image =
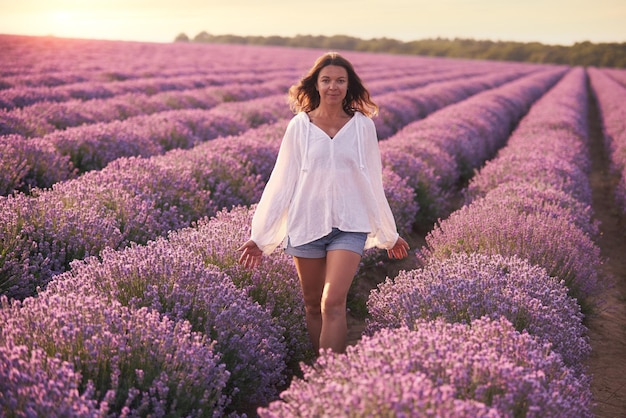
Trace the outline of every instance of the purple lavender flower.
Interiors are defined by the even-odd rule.
[[[593,218],[593,213],[590,203],[582,202],[561,189],[542,182],[529,180],[517,182],[507,182],[500,185],[490,191],[484,196],[485,202],[495,205],[500,205],[518,209],[522,213],[542,213],[555,218],[564,218],[582,230],[595,240],[599,235],[599,221]]]
[[[415,190],[407,184],[408,179],[402,177],[388,167],[384,167],[382,174],[384,191],[394,217],[399,234],[404,235],[411,233],[413,226],[417,219],[420,208]]]
[[[578,299],[585,313],[593,305],[592,301],[601,289],[601,284],[598,280],[598,270],[601,260],[599,249],[587,234],[566,219],[539,212],[531,213],[522,213],[518,208],[505,206],[495,202],[477,200],[455,212],[432,230],[426,238],[427,245],[423,252],[424,259],[435,258],[441,260],[448,258],[454,252],[478,253],[492,255],[512,256],[516,255],[527,260],[534,265],[544,267],[550,275],[564,281],[568,288],[570,295]]]
[[[239,253],[235,249],[249,238],[251,221],[256,205],[250,207],[235,207],[228,211],[224,210],[219,212],[212,218],[199,220],[195,227],[174,232],[169,235],[171,245],[184,251],[188,254],[199,256],[205,263],[220,267],[240,289],[245,289],[252,299],[262,305],[285,331],[285,341],[287,345],[287,363],[291,370],[296,372],[299,362],[311,358],[313,352],[304,321],[304,305],[298,276],[290,256],[279,250],[264,258],[260,266],[253,271],[244,268],[238,264]]]
[[[379,138],[384,139],[393,135],[409,123],[422,119],[428,115],[444,107],[458,102],[480,92],[497,86],[519,76],[519,68],[514,70],[501,73],[479,74],[474,77],[467,77],[466,71],[463,78],[454,77],[450,80],[445,76],[440,76],[437,80],[429,79],[433,82],[423,86],[424,82],[417,83],[417,87],[412,89],[405,89],[401,92],[394,91],[380,96],[377,100],[381,109],[380,116],[374,119]]]
[[[68,286],[73,292],[80,286],[86,294],[99,293],[118,301],[124,305],[137,309],[145,307],[158,311],[174,321],[189,321],[193,330],[215,341],[214,351],[219,352],[230,374],[227,386],[224,390],[232,399],[232,408],[240,408],[249,403],[254,404],[264,403],[275,396],[277,388],[283,384],[286,352],[283,336],[284,329],[274,323],[268,312],[262,307],[250,300],[243,289],[237,289],[228,276],[215,266],[205,266],[200,258],[183,247],[173,245],[162,239],[145,246],[133,246],[123,251],[104,250],[101,255],[102,262],[92,259],[86,263],[75,263],[70,273],[59,277],[49,285],[47,293],[66,294]]]
[[[27,139],[17,135],[11,135],[0,138],[0,195],[6,195],[18,191],[27,193],[34,187],[44,188],[49,187],[58,182],[67,180],[75,177],[76,173],[67,156],[62,156],[49,142],[39,139]]]
[[[107,410],[98,409],[97,402],[92,398],[93,390],[87,390],[81,394],[78,389],[81,382],[81,375],[75,371],[72,364],[54,357],[49,357],[42,349],[36,348],[31,349],[23,345],[14,345],[5,341],[0,346],[0,401],[0,415],[20,417],[35,416],[64,417],[91,417],[104,415]]]
[[[444,190],[439,187],[439,182],[432,168],[423,160],[419,156],[407,153],[400,150],[385,147],[386,141],[381,144],[381,157],[384,168],[391,171],[401,178],[405,180],[407,185],[414,191],[415,199],[420,210],[416,214],[415,222],[423,226],[431,224],[436,218],[447,210]]]
[[[486,164],[472,180],[465,194],[468,202],[485,194],[499,185],[510,182],[518,184],[523,182],[550,185],[564,191],[583,202],[591,203],[591,192],[587,176],[591,166],[587,143],[587,103],[585,75],[581,68],[571,71],[551,90],[534,105],[509,139],[507,146],[500,150],[497,157]]]
[[[493,319],[506,317],[518,331],[525,331],[551,344],[554,350],[562,356],[564,363],[578,371],[591,350],[586,334],[586,328],[582,323],[583,318],[577,301],[568,296],[564,283],[548,275],[545,270],[515,256],[488,255],[459,253],[442,260],[432,260],[422,269],[403,271],[393,279],[389,278],[369,294],[368,309],[371,317],[368,323],[367,334],[383,328],[406,326],[411,328],[417,319],[431,319],[442,318],[449,322],[471,323],[472,320],[487,316]]]
[[[98,409],[118,414],[124,410],[133,411],[137,414],[150,413],[160,416],[173,413],[199,417],[208,410],[220,415],[229,401],[222,392],[229,377],[213,347],[214,343],[197,333],[192,332],[189,323],[182,321],[174,322],[147,308],[136,310],[125,308],[101,295],[69,292],[65,294],[47,294],[8,305],[5,297],[0,315],[2,319],[1,338],[3,347],[7,342],[35,351],[41,349],[48,357],[72,364],[74,371],[80,375],[80,380],[76,386],[78,393],[66,400],[96,401]],[[11,396],[20,396],[21,384],[30,387],[28,380],[23,380],[12,387],[18,392]],[[38,407],[44,409],[48,407],[49,400],[44,398]],[[53,411],[65,405],[50,405]]]
[[[588,378],[578,375],[564,365],[560,357],[528,334],[517,332],[505,318],[494,320],[483,318],[472,321],[471,325],[446,323],[440,319],[433,321],[416,321],[412,328],[384,329],[370,337],[365,337],[355,346],[349,347],[346,354],[338,355],[328,352],[324,353],[313,366],[304,367],[304,377],[294,379],[288,389],[281,394],[281,399],[257,411],[261,417],[294,416],[396,415],[401,416],[427,415],[453,417],[488,416],[524,416],[528,417],[563,416],[591,417],[592,398]]]
[[[485,194],[500,184],[509,183],[519,184],[525,182],[533,184],[541,184],[559,189],[583,202],[591,202],[591,190],[588,180],[587,174],[573,164],[566,161],[556,155],[543,155],[524,153],[519,152],[515,154],[502,155],[486,164],[481,170],[479,174],[472,179],[466,193],[467,200],[472,200]],[[551,136],[544,133],[544,138]]]

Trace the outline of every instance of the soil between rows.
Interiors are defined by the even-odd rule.
[[[613,285],[599,298],[603,305],[595,314],[588,317],[587,323],[592,350],[588,365],[588,374],[592,376],[592,390],[596,404],[595,414],[599,418],[609,418],[626,417],[626,217],[614,203],[614,190],[619,177],[610,171],[609,159],[604,149],[602,128],[596,102],[590,95],[589,106],[589,121],[592,168],[590,179],[593,200],[592,205],[595,216],[601,223],[600,227],[601,235],[597,242],[605,262],[601,267],[600,278]]]

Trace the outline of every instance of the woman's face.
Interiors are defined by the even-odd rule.
[[[324,103],[328,105],[341,105],[347,93],[348,87],[348,75],[347,71],[344,67],[335,65],[328,65],[320,70],[317,80],[316,87],[320,95],[320,103]]]

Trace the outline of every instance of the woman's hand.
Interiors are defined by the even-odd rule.
[[[400,259],[404,258],[408,255],[409,245],[403,238],[399,237],[392,248],[387,250],[389,258],[396,259]]]
[[[262,252],[254,241],[249,240],[236,250],[238,251],[243,251],[239,259],[239,263],[243,265],[247,268],[253,269],[259,265],[261,261],[263,253]]]

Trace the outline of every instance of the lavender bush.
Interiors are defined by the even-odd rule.
[[[521,213],[542,213],[554,218],[563,218],[570,222],[590,236],[594,240],[599,237],[599,221],[593,218],[593,213],[590,203],[581,201],[559,188],[554,187],[539,180],[535,182],[531,180],[530,181],[506,182],[489,191],[484,197],[486,204],[499,205],[515,208]]]
[[[473,170],[479,167],[488,159],[494,156],[497,150],[504,145],[512,129],[533,103],[563,75],[564,69],[554,69],[533,74],[476,95],[467,100],[441,110],[420,121],[407,125],[389,140],[409,135],[416,141],[433,143],[455,158],[461,178],[456,181],[471,177]]]
[[[405,180],[407,185],[412,189],[415,195],[415,199],[420,210],[416,214],[413,221],[421,225],[431,224],[438,216],[447,210],[447,204],[446,195],[443,190],[439,187],[439,182],[432,168],[423,160],[418,156],[404,152],[400,150],[385,147],[383,142],[381,149],[381,160],[385,169],[391,171],[401,178]]]
[[[92,386],[80,394],[78,388],[82,378],[74,369],[72,364],[54,357],[48,357],[42,349],[36,348],[32,350],[23,345],[18,346],[8,343],[0,346],[0,414],[5,417],[12,418],[37,416],[58,417],[88,417],[105,416],[106,408],[99,411],[97,403],[92,397],[93,388]]]
[[[384,191],[394,217],[398,232],[402,237],[410,234],[421,210],[416,194],[415,190],[407,184],[408,179],[402,177],[388,167],[384,167],[382,175]]]
[[[406,125],[444,107],[458,102],[482,91],[496,87],[520,76],[523,72],[518,68],[498,73],[480,74],[476,76],[466,77],[459,79],[445,79],[412,89],[405,89],[400,92],[395,92],[382,95],[377,99],[380,107],[380,116],[374,119],[379,139],[385,139],[393,135]]]
[[[278,248],[271,256],[264,257],[261,265],[251,272],[238,264],[239,254],[236,250],[242,243],[249,239],[251,220],[256,206],[249,207],[235,207],[228,211],[224,210],[219,212],[212,218],[199,220],[195,227],[173,232],[169,235],[169,241],[172,246],[186,252],[190,256],[199,256],[205,264],[218,266],[229,276],[238,287],[244,289],[253,299],[266,308],[285,331],[285,341],[287,345],[287,362],[292,371],[296,370],[300,361],[311,358],[313,352],[306,328],[304,305],[297,273],[291,258]]]
[[[36,199],[20,195],[0,199],[0,204],[3,221],[0,225],[1,249],[3,255],[0,265],[0,291],[11,298],[21,299],[35,294],[38,287],[43,287],[54,275],[66,270],[73,259],[97,254],[101,249],[107,246],[118,247],[124,240],[120,225],[103,206],[97,206],[87,200],[79,200],[71,201],[57,198],[60,196],[47,193]],[[131,206],[134,202],[130,200],[126,208],[142,210],[141,207]],[[146,227],[150,227],[150,218],[146,215]],[[117,191],[113,190],[105,196],[114,195]],[[148,216],[144,208],[143,213]]]
[[[344,367],[340,368],[347,373],[343,376],[330,376],[330,381],[322,382],[322,377],[315,375],[315,371],[305,373],[305,381],[295,381],[287,392],[283,392],[283,401],[271,403],[267,408],[258,408],[258,416],[264,418],[303,417],[409,417],[413,416],[454,418],[463,417],[499,417],[498,411],[477,401],[456,399],[454,387],[447,385],[436,385],[424,374],[419,372],[409,373],[388,373],[384,368],[378,369],[374,366],[365,373]],[[327,361],[328,367],[332,367],[336,364]]]
[[[545,270],[515,256],[488,255],[459,253],[442,260],[433,260],[422,269],[401,272],[393,279],[388,278],[371,292],[367,305],[370,316],[366,332],[370,334],[382,328],[412,327],[417,319],[433,320],[441,317],[449,322],[460,322],[470,324],[472,320],[486,316],[495,319],[506,317],[519,332],[526,330],[530,335],[538,336],[540,340],[551,344],[554,350],[562,356],[564,363],[578,371],[591,351],[579,306],[576,301],[568,296],[564,283],[548,275]]]
[[[283,338],[284,329],[275,324],[266,310],[250,300],[243,289],[237,289],[227,275],[214,266],[204,266],[202,260],[182,247],[172,245],[162,239],[145,246],[133,246],[123,251],[104,250],[101,255],[102,262],[92,259],[85,263],[74,263],[72,270],[51,282],[46,294],[64,294],[70,291],[88,294],[102,294],[134,309],[145,307],[158,311],[176,322],[189,321],[192,329],[215,341],[213,349],[219,353],[230,375],[224,392],[232,399],[231,408],[240,409],[249,404],[262,404],[275,397],[277,388],[283,386],[286,350]]]
[[[578,68],[571,71],[552,89],[534,105],[511,136],[506,147],[502,148],[495,159],[487,163],[477,176],[472,179],[466,193],[466,200],[470,201],[484,195],[497,186],[509,182],[518,184],[522,182],[548,184],[560,189],[585,203],[591,203],[591,192],[588,179],[591,166],[588,149],[587,126],[587,105],[586,78],[583,70]]]
[[[564,218],[551,216],[545,213],[523,213],[517,208],[508,207],[497,202],[487,202],[479,200],[460,209],[436,226],[426,237],[427,246],[423,250],[422,257],[427,260],[431,258],[442,260],[447,258],[454,252],[478,253],[492,255],[499,254],[506,257],[515,255],[528,260],[531,264],[544,267],[550,275],[564,281],[571,296],[576,298],[586,312],[594,305],[593,300],[601,289],[601,285],[598,279],[598,269],[601,263],[600,250],[587,234]]]
[[[384,165],[382,174],[384,191],[388,201],[397,226],[398,233],[402,236],[407,236],[413,232],[413,227],[422,223],[425,218],[421,209],[419,201],[427,201],[428,195],[417,198],[415,190],[406,183],[408,179],[403,178],[390,168]],[[369,266],[380,265],[387,256],[385,251],[375,247],[364,251],[359,268],[360,273],[366,271]],[[356,281],[360,280],[358,276],[354,280]]]
[[[425,161],[433,172],[438,185],[441,190],[447,190],[457,186],[460,175],[458,167],[455,158],[433,143],[419,140],[419,130],[411,132],[403,132],[390,138],[388,140],[380,142],[380,146],[381,152],[394,150],[395,151],[416,156]]]
[[[208,110],[224,102],[249,100],[260,97],[284,93],[289,86],[287,80],[295,78],[295,74],[280,73],[271,75],[282,78],[257,83],[251,77],[251,82],[244,84],[230,84],[182,90],[169,90],[153,94],[142,92],[136,92],[117,94],[111,98],[87,100],[87,101],[75,99],[62,102],[39,102],[27,107],[12,110],[1,115],[6,133],[16,133],[28,136],[42,136],[58,129],[63,130],[78,125],[119,121],[133,117],[171,110],[194,109]],[[246,82],[240,78],[236,81]],[[225,83],[231,81],[226,78]]]
[[[246,161],[242,161],[242,156],[236,156],[218,152],[211,148],[206,147],[195,149],[193,153],[180,150],[175,150],[169,153],[163,158],[158,161],[172,172],[180,172],[189,173],[196,183],[196,190],[210,196],[210,202],[213,210],[207,210],[209,206],[208,202],[203,210],[190,212],[189,219],[197,219],[199,214],[213,215],[218,210],[235,206],[250,204],[259,200],[263,191],[264,183],[259,175],[253,174],[251,165]]]
[[[158,312],[144,308],[137,310],[122,307],[119,303],[97,295],[69,293],[63,295],[51,294],[10,304],[3,298],[0,346],[23,346],[32,351],[43,350],[48,357],[71,363],[81,379],[77,387],[79,396],[92,396],[102,411],[122,416],[148,414],[161,417],[176,414],[188,416],[211,416],[222,413],[229,400],[222,392],[229,375],[213,350],[213,342],[192,331],[188,322],[175,322],[160,316]],[[14,382],[14,396],[21,397],[21,392],[30,386],[28,381]],[[46,410],[49,400],[42,399],[38,407]],[[53,404],[52,411],[71,407]],[[72,377],[71,367],[66,371],[69,385]],[[62,401],[69,402],[75,399],[75,395]]]
[[[194,148],[194,152],[200,153],[209,151],[216,155],[225,155],[230,157],[237,158],[241,161],[241,165],[249,168],[251,174],[259,175],[263,185],[267,182],[274,167],[280,146],[281,141],[288,123],[288,118],[274,123],[264,125],[250,129],[239,135],[233,136],[221,137],[206,143],[201,144]]]
[[[17,135],[11,135],[0,138],[0,197],[19,191],[28,192],[35,187],[51,187],[54,183],[71,179],[76,175],[68,157],[62,156],[46,141],[34,139],[27,139]]]
[[[465,194],[466,200],[470,201],[482,196],[500,184],[509,183],[519,184],[523,182],[549,185],[566,193],[583,202],[591,202],[591,190],[588,180],[587,174],[573,164],[563,160],[559,155],[547,155],[537,150],[530,153],[515,152],[515,154],[503,155],[489,162],[481,169],[480,174],[472,179]],[[543,133],[542,139],[552,141],[553,137],[548,133]]]
[[[440,319],[433,321],[417,320],[412,328],[384,329],[370,337],[365,337],[342,356],[326,351],[312,367],[305,367],[304,379],[294,379],[290,387],[281,394],[281,399],[258,411],[261,417],[308,416],[411,416],[415,415],[457,417],[492,416],[523,417],[564,416],[591,417],[592,397],[587,377],[576,374],[564,364],[559,356],[524,332],[519,334],[505,318],[494,320],[483,318],[472,321],[471,325],[446,323]]]

